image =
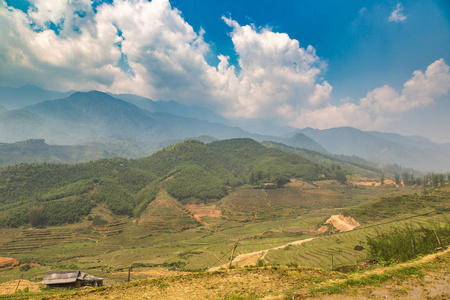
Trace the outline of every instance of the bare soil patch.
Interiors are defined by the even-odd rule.
[[[346,217],[341,214],[337,215],[332,215],[326,222],[327,224],[330,223],[337,229],[342,232],[350,231],[359,226],[361,225],[356,221],[356,220],[351,217],[350,216]]]
[[[19,265],[19,261],[13,258],[5,257],[0,257],[0,268],[9,267],[13,267]]]
[[[221,211],[216,209],[216,205],[211,205],[209,206],[202,203],[203,204],[186,204],[185,207],[192,213],[194,218],[199,222],[203,224],[205,224],[205,222],[201,219],[202,217],[217,218],[221,219]]]

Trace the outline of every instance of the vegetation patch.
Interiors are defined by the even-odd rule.
[[[403,262],[415,258],[420,255],[424,255],[432,253],[436,251],[436,249],[442,249],[450,245],[450,221],[445,226],[441,226],[438,224],[432,227],[421,226],[418,228],[413,228],[407,225],[403,228],[395,228],[388,232],[380,233],[373,237],[367,237],[367,244],[369,247],[369,254],[371,257],[383,262]]]

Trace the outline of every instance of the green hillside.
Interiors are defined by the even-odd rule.
[[[315,180],[331,178],[333,174],[326,168],[295,154],[290,154],[274,149],[269,149],[250,139],[234,139],[207,144],[197,141],[189,141],[174,145],[160,151],[149,157],[133,160],[120,158],[104,159],[92,162],[73,165],[44,163],[45,164],[24,164],[8,167],[0,171],[0,227],[15,227],[28,224],[35,226],[57,225],[76,222],[90,213],[91,209],[100,203],[105,203],[110,210],[117,215],[138,216],[154,198],[160,187],[165,187],[170,195],[182,203],[207,203],[216,202],[227,195],[230,190],[245,186],[258,188],[265,183],[271,183],[275,186],[281,186],[293,178],[301,178],[305,180]]]
[[[378,168],[376,163],[370,162],[361,158],[355,156],[335,155],[327,153],[310,150],[303,148],[294,147],[288,146],[284,144],[267,141],[262,143],[265,147],[279,149],[285,152],[297,154],[310,160],[317,163],[330,167],[333,165],[340,164],[344,168],[349,171],[353,173],[357,173],[364,176],[371,178],[377,178],[381,176],[382,170]]]

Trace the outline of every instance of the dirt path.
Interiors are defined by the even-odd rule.
[[[299,245],[308,242],[312,241],[314,238],[309,238],[307,239],[299,240],[280,246],[268,249],[252,252],[238,255],[238,256],[233,259],[232,264],[235,265],[241,266],[250,265],[256,265],[259,260],[264,259],[268,252],[272,250],[276,250],[285,248],[289,246]],[[210,268],[209,271],[215,271],[220,269],[221,268],[227,268],[229,264],[223,264],[223,265],[216,267]]]

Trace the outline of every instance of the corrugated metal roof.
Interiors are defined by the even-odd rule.
[[[44,277],[42,283],[48,285],[53,284],[57,284],[72,283],[77,281],[78,280],[83,280],[85,273],[83,273],[79,271],[70,271],[68,272],[59,272],[47,273]]]

